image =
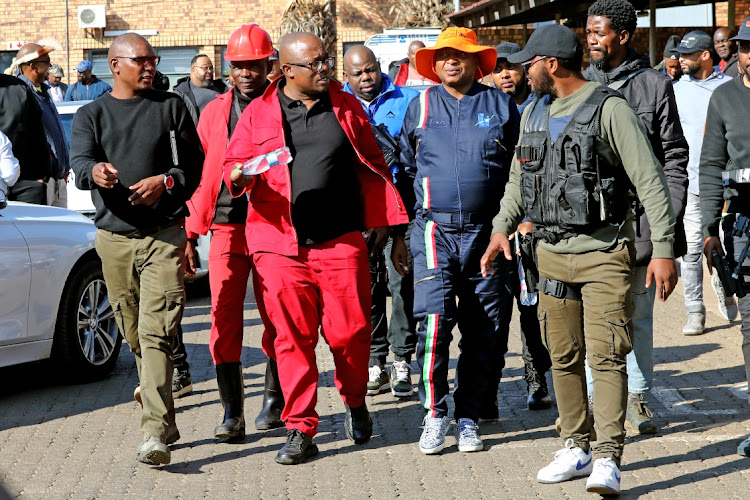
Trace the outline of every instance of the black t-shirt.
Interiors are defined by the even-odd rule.
[[[299,244],[306,245],[329,241],[349,232],[362,229],[359,184],[355,172],[357,158],[352,145],[335,116],[329,97],[325,94],[308,110],[301,101],[291,99],[284,94],[282,84],[278,91],[283,117],[286,142],[294,159],[290,165],[292,194],[292,220],[298,235]]]
[[[212,222],[219,224],[243,224],[246,222],[248,201],[246,196],[233,197],[227,188],[226,183],[222,182],[219,195],[217,201],[215,212]],[[228,137],[231,137],[242,113],[252,100],[252,98],[245,96],[234,86],[228,129]]]

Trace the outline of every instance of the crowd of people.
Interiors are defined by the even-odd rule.
[[[313,33],[289,33],[274,47],[266,30],[254,24],[240,26],[227,40],[230,86],[215,78],[212,59],[202,53],[191,60],[191,72],[169,93],[152,46],[142,36],[129,32],[114,39],[107,56],[115,84],[109,89],[92,74],[89,60],[78,65],[78,82],[64,89],[62,69],[49,61],[52,48],[28,43],[17,53],[17,76],[0,77],[0,199],[53,204],[62,197],[68,170],[74,170],[77,188],[91,191],[96,210],[96,244],[118,326],[135,357],[140,382],[134,396],[143,408],[138,461],[155,466],[171,462],[170,445],[180,439],[173,401],[193,388],[180,325],[185,303],[184,275],[196,272],[196,238],[210,232],[211,331],[209,345],[224,415],[213,436],[220,441],[235,441],[246,436],[242,363],[243,305],[250,276],[264,329],[262,344],[267,360],[263,403],[254,425],[260,430],[286,426],[288,439],[275,458],[279,464],[299,464],[316,455],[318,373],[315,349],[321,334],[333,354],[336,384],[345,405],[344,432],[356,444],[365,444],[374,432],[366,398],[388,390],[399,399],[413,396],[412,361],[418,368],[418,396],[425,412],[418,447],[426,456],[441,453],[453,420],[459,452],[483,451],[479,422],[499,418],[498,395],[514,302],[519,309],[528,409],[552,407],[546,374],[551,371],[559,414],[556,424],[563,446],[536,479],[549,484],[587,475],[587,492],[618,494],[626,431],[649,435],[659,431],[646,398],[654,383],[653,312],[655,300],[666,301],[678,281],[675,259],[681,257],[688,336],[704,333],[703,254],[710,271],[717,255],[739,260],[748,235],[730,231],[737,215],[750,215],[744,196],[750,177],[742,109],[750,107],[750,17],[735,35],[727,28],[669,38],[660,69],[631,47],[637,13],[627,0],[598,0],[588,10],[586,41],[590,65],[582,72],[584,48],[574,31],[556,23],[536,29],[523,48],[511,41],[483,47],[471,29],[448,27],[431,48],[415,41],[389,77],[366,46],[352,46],[343,56],[343,85],[334,78],[334,59]],[[711,281],[723,317],[730,322],[740,314],[746,372],[750,379],[750,298],[734,298],[715,274]],[[64,99],[97,98],[75,115],[69,152],[54,105]],[[450,347],[456,325],[460,336],[454,391],[449,386]],[[738,446],[740,455],[750,456],[750,437]],[[385,303],[392,296],[390,322]]]

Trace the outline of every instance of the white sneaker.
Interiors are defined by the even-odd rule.
[[[689,336],[700,335],[704,334],[705,324],[705,307],[701,305],[697,307],[693,307],[687,311],[687,321],[686,325],[683,329],[683,335]]]
[[[721,284],[718,273],[714,273],[711,279],[712,288],[715,292],[718,300],[718,308],[721,316],[726,320],[731,322],[737,318],[738,312],[738,307],[734,296],[727,297]]]
[[[574,446],[574,440],[569,438],[565,443],[565,447],[555,453],[553,461],[547,466],[538,471],[537,482],[552,484],[568,480],[575,477],[586,476],[590,474],[592,470],[592,459],[591,450],[587,453],[580,448]]]
[[[445,439],[451,420],[447,417],[425,417],[423,422],[424,428],[419,443],[419,447],[421,452],[428,455],[440,453],[445,447]]]
[[[615,462],[610,458],[601,458],[594,461],[593,469],[587,481],[586,488],[588,492],[597,493],[601,495],[618,495],[620,491],[621,472]]]
[[[380,366],[376,365],[369,368],[368,372],[369,374],[367,385],[367,395],[376,395],[390,386],[390,379],[386,370],[385,370]]]

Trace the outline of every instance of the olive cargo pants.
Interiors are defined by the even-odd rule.
[[[589,450],[590,426],[588,416],[588,399],[584,362],[587,358],[593,377],[595,427],[598,439],[593,447],[594,458],[612,458],[619,465],[625,438],[624,424],[627,395],[626,355],[632,350],[632,323],[633,305],[631,291],[632,272],[635,253],[633,244],[618,243],[613,250],[588,252],[583,254],[557,254],[538,247],[539,275],[552,280],[558,280],[580,289],[581,300],[561,299],[540,293],[539,317],[543,340],[550,353],[552,364],[552,372],[558,407],[563,441],[572,438],[576,446]]]
[[[143,403],[141,427],[144,436],[157,436],[165,440],[177,432],[172,391],[173,362],[172,357],[173,341],[182,317],[185,299],[184,284],[184,262],[186,242],[186,232],[180,224],[175,224],[148,235],[126,236],[99,229],[95,238],[96,249],[102,261],[104,277],[117,324],[136,359]]]

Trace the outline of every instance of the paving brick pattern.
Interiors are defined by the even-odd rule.
[[[585,478],[550,486],[535,482],[537,470],[548,463],[561,443],[554,430],[555,409],[531,413],[526,407],[517,318],[513,323],[509,353],[499,394],[501,422],[480,425],[486,451],[463,455],[453,445],[438,456],[423,456],[417,448],[422,413],[416,394],[410,401],[396,400],[388,392],[367,399],[374,420],[375,434],[365,447],[349,443],[343,429],[343,404],[334,387],[332,357],[322,340],[318,347],[320,378],[318,409],[320,415],[319,456],[302,466],[278,466],[273,458],[285,439],[285,430],[258,432],[251,426],[262,399],[264,359],[260,346],[262,327],[251,293],[245,303],[246,336],[242,355],[247,399],[248,436],[242,444],[216,444],[211,436],[222,415],[213,370],[207,347],[210,307],[208,298],[191,296],[183,321],[195,392],[177,401],[177,418],[182,438],[173,448],[171,465],[153,469],[134,461],[140,440],[138,407],[131,396],[137,382],[133,357],[124,346],[114,374],[105,381],[81,385],[62,385],[55,370],[43,363],[0,370],[4,385],[0,392],[0,480],[12,497],[36,499],[195,499],[272,498],[373,499],[594,498],[585,492]],[[655,356],[657,361],[654,392],[647,398],[660,426],[659,436],[628,437],[623,462],[623,498],[747,498],[750,460],[735,454],[737,443],[750,432],[738,322],[730,326],[714,313],[708,315],[708,331],[704,336],[686,337],[681,334],[685,316],[681,296],[676,294],[665,304],[656,304]],[[709,309],[716,302],[709,287],[706,292]],[[454,377],[456,347],[450,376]]]

